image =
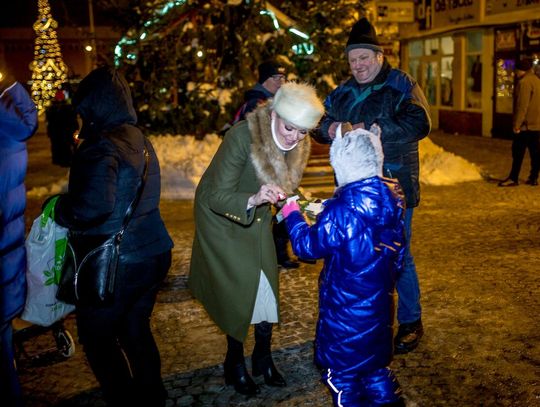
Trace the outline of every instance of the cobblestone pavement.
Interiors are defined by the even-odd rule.
[[[449,186],[423,186],[421,206],[415,211],[413,245],[421,287],[425,336],[417,350],[407,355],[396,356],[392,365],[401,383],[408,406],[517,406],[540,406],[540,212],[540,187],[498,188],[495,180],[505,176],[510,166],[510,141],[436,133],[430,137],[434,142],[480,166],[486,180]],[[312,363],[312,343],[317,312],[317,276],[322,264],[302,264],[301,269],[281,272],[281,323],[274,332],[274,359],[289,383],[284,389],[269,388],[263,384],[261,394],[253,398],[237,395],[232,388],[224,386],[221,363],[224,357],[225,339],[199,304],[192,299],[186,286],[193,230],[192,203],[187,201],[162,201],[161,210],[175,242],[172,269],[159,295],[152,321],[163,363],[163,375],[169,394],[168,406],[331,406],[329,394],[318,381],[318,374]],[[21,380],[30,406],[104,406],[97,384],[79,347],[73,357],[66,359],[48,354],[44,357],[22,357],[19,363]],[[30,143],[29,186],[45,185],[66,171],[49,165],[48,142],[45,136],[38,134]],[[29,356],[42,354],[54,346],[51,334],[42,334],[24,343]],[[30,200],[28,208],[28,225],[37,214],[41,202]],[[73,317],[69,316],[64,323],[76,337]],[[246,355],[251,351],[253,341],[251,332],[246,343]],[[529,166],[527,158],[521,175],[525,179]]]

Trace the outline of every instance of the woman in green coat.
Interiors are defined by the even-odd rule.
[[[271,227],[273,206],[297,189],[310,154],[309,130],[314,129],[325,111],[312,86],[290,82],[281,86],[274,98],[261,105],[226,133],[221,145],[198,185],[195,197],[195,231],[190,270],[189,285],[193,294],[204,306],[210,316],[227,336],[228,347],[224,365],[226,383],[234,385],[235,391],[252,396],[260,390],[249,375],[245,365],[243,346],[250,324],[255,324],[255,345],[252,356],[252,372],[254,376],[263,375],[265,383],[272,386],[286,386],[285,381],[274,365],[271,356],[271,343],[272,324],[279,321],[279,306],[278,269]]]

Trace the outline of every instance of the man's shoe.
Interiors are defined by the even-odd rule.
[[[536,180],[530,179],[530,178],[524,183],[531,186],[536,186],[538,185],[538,181]]]
[[[410,352],[415,349],[418,345],[423,335],[423,327],[421,319],[418,319],[417,321],[410,323],[404,323],[399,325],[398,332],[394,340],[394,354],[405,354]]]
[[[501,187],[510,187],[517,186],[519,185],[518,181],[515,181],[511,179],[508,178],[498,183],[498,186]]]
[[[295,269],[299,268],[300,264],[297,262],[293,261],[289,259],[290,260],[286,260],[279,263],[280,266],[286,269]]]
[[[298,258],[299,261],[303,263],[310,264],[316,264],[317,262],[317,260],[315,259],[308,259]]]
[[[239,363],[233,366],[229,366],[225,362],[224,367],[225,384],[229,385],[233,385],[236,392],[249,396],[252,396],[261,393],[259,387],[253,380],[249,374],[244,363]]]

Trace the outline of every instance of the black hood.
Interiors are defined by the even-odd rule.
[[[77,90],[73,98],[73,104],[80,115],[83,122],[79,137],[84,139],[94,136],[123,124],[136,124],[137,118],[134,108],[129,87],[127,82],[121,74],[113,68],[107,67],[102,67],[94,70],[81,81]]]

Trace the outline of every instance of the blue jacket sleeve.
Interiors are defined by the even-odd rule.
[[[33,135],[37,127],[38,119],[36,106],[23,86],[20,83],[16,82],[1,93],[0,98],[0,138],[4,139],[8,137],[20,141],[24,141]]]
[[[286,219],[286,223],[290,238],[293,251],[298,257],[309,259],[323,258],[332,253],[341,246],[344,237],[336,222],[332,219],[332,215],[331,211],[324,210],[319,216],[316,223],[311,226],[308,225],[300,212],[296,211],[291,213]]]

